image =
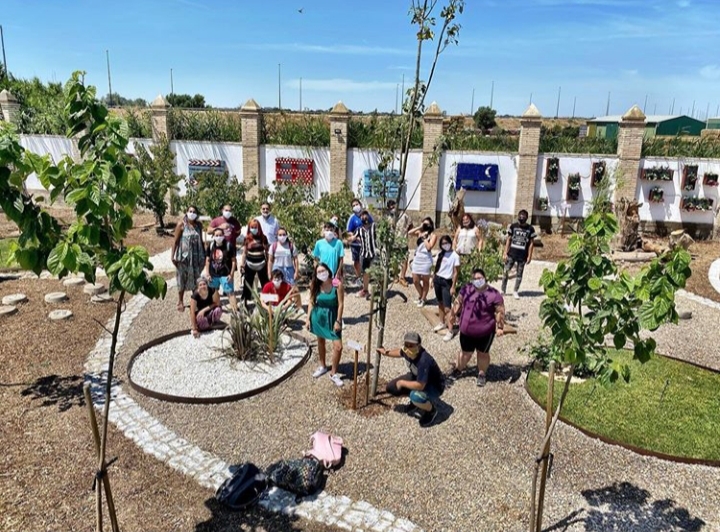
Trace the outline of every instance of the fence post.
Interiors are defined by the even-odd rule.
[[[151,119],[153,142],[159,142],[163,136],[164,137],[170,140],[171,136],[169,129],[168,118],[168,110],[170,105],[160,93],[152,102],[150,106],[151,110]]]
[[[4,121],[11,123],[18,123],[20,116],[20,105],[16,97],[9,91],[5,89],[0,92],[0,108],[2,111]]]
[[[254,179],[255,184],[249,189],[249,196],[257,196],[260,187],[267,185],[262,180],[260,172],[261,112],[262,108],[252,97],[240,109],[242,137],[243,182],[248,183]]]
[[[350,117],[350,111],[340,100],[332,109],[330,113],[330,193],[339,192],[348,180],[347,172],[348,172],[347,160],[348,156],[347,140],[348,124]]]
[[[617,153],[619,160],[619,179],[615,191],[615,200],[624,197],[630,200],[635,199],[642,152],[646,117],[638,106],[634,106],[624,114],[619,124],[618,137],[618,149]]]
[[[542,121],[542,116],[537,107],[531,103],[521,117],[521,127],[519,143],[518,177],[515,198],[515,214],[524,208],[531,214],[533,211],[536,181],[538,173],[537,169]]]
[[[438,189],[440,158],[432,162],[437,143],[443,132],[443,113],[436,102],[432,102],[425,112],[423,119],[423,153],[420,183],[420,211],[422,216],[427,216],[434,220],[439,225],[438,194]],[[408,189],[408,200],[414,191]]]

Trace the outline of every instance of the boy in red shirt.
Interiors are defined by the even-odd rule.
[[[270,311],[270,307],[276,307],[282,304],[282,308],[286,308],[293,304],[293,297],[295,294],[295,288],[285,281],[284,274],[282,270],[277,269],[272,272],[272,277],[270,281],[263,286],[261,293],[264,294],[274,294],[278,296],[278,300],[275,302],[269,302],[261,301],[262,305],[266,310]]]

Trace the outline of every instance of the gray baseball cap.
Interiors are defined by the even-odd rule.
[[[406,343],[415,344],[419,345],[421,343],[421,339],[420,335],[416,332],[407,332],[404,336],[404,342]]]

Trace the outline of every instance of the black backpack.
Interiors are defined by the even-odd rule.
[[[257,502],[257,501],[267,488],[267,479],[255,465],[251,463],[245,463],[236,470],[232,477],[228,478],[217,490],[215,496],[218,501],[233,510],[242,510],[247,508]]]
[[[323,473],[324,467],[319,461],[313,458],[301,458],[303,459],[281,460],[273,464],[267,469],[266,474],[270,483],[278,487],[302,497],[313,494],[321,488],[324,478]]]

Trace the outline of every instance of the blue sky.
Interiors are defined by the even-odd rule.
[[[299,105],[299,78],[303,79],[303,107],[328,108],[341,99],[352,110],[394,110],[396,89],[405,74],[406,85],[411,84],[416,43],[407,13],[410,0],[268,0],[264,2],[205,0],[127,0],[120,2],[37,0],[3,0],[0,21],[4,29],[8,66],[16,76],[65,81],[73,70],[87,70],[86,80],[98,86],[100,95],[107,92],[105,50],[109,49],[114,93],[148,99],[170,91],[170,69],[173,68],[175,93],[202,93],[212,106],[233,108],[251,97],[266,107],[278,103],[278,63],[282,63],[282,105],[296,110]],[[442,56],[426,103],[434,100],[449,113],[469,113],[474,98],[475,107],[490,104],[491,81],[495,81],[494,106],[500,114],[522,114],[531,96],[544,116],[554,116],[561,86],[560,116],[570,116],[576,96],[576,116],[604,115],[610,91],[610,114],[620,114],[636,103],[642,107],[648,94],[646,113],[668,114],[674,97],[676,113],[690,114],[693,102],[702,119],[709,103],[712,117],[720,104],[720,0],[467,0],[458,47],[449,48]]]

